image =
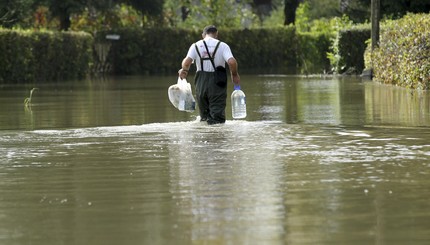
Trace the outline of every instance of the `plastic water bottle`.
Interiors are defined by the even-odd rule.
[[[246,118],[246,98],[244,92],[241,90],[240,85],[236,85],[235,84],[233,93],[231,95],[232,115],[233,119],[241,119]]]

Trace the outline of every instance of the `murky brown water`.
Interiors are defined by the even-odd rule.
[[[429,96],[427,92],[412,92],[405,89],[365,82],[351,78],[332,79],[267,76],[242,76],[244,90],[247,95],[248,117],[246,121],[232,121],[230,115],[225,125],[208,126],[196,121],[196,114],[178,112],[167,99],[167,87],[177,79],[173,77],[135,77],[42,86],[35,92],[31,109],[24,110],[23,101],[31,87],[2,87],[0,94],[0,244],[428,244],[430,240],[430,142],[430,117]]]

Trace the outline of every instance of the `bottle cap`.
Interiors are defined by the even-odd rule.
[[[235,84],[234,86],[234,90],[240,90],[241,88],[239,84]]]

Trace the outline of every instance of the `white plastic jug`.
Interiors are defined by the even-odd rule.
[[[240,85],[235,85],[234,87],[234,91],[232,92],[231,97],[232,115],[233,119],[242,119],[246,118],[247,115],[246,110],[246,97],[243,91],[241,90]]]

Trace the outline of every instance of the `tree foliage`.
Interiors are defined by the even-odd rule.
[[[40,5],[47,5],[52,14],[52,16],[57,17],[59,21],[61,30],[68,30],[72,24],[70,19],[72,14],[79,13],[83,11],[89,2],[85,0],[35,0]]]
[[[119,4],[120,3],[123,3],[131,6],[142,13],[142,14],[150,16],[158,16],[162,15],[164,1],[162,0],[143,0],[145,1],[139,0],[117,0]]]
[[[155,19],[159,20],[163,10],[163,0],[79,0],[0,0],[0,26],[6,27],[21,26],[33,26],[32,21],[37,22],[37,19],[41,16],[33,16],[40,14],[40,6],[46,6],[49,11],[48,15],[58,22],[58,29],[63,30],[68,30],[71,26],[72,16],[79,15],[85,13],[90,13],[91,18],[97,18],[101,15],[107,15],[114,10],[116,6],[126,5],[131,7],[140,14],[142,19],[148,22]]]
[[[77,16],[88,19],[79,23],[90,23],[96,20],[102,25],[111,26],[129,23],[133,25],[137,23],[144,26],[169,27],[177,27],[199,29],[203,26],[210,23],[224,27],[247,28],[266,26],[270,24],[274,26],[295,24],[297,16],[297,10],[301,4],[309,4],[308,18],[310,22],[316,19],[338,17],[344,14],[356,23],[367,22],[370,17],[370,0],[207,0],[203,1],[195,0],[0,0],[0,26],[9,28],[16,26],[26,27],[41,26],[39,19],[46,19],[52,23],[56,23],[57,29],[66,30],[70,28]],[[430,2],[426,0],[381,0],[382,15],[386,18],[399,18],[408,12],[430,12]],[[130,21],[127,19],[135,19],[137,15],[140,21]],[[52,28],[53,24],[44,26]],[[283,15],[282,20],[279,15]],[[33,22],[38,22],[36,26]],[[116,24],[112,24],[116,20]]]
[[[31,14],[33,0],[0,0],[0,26],[9,28],[24,22],[26,18],[28,18]]]
[[[139,12],[132,7],[125,4],[116,5],[109,9],[103,11],[99,11],[92,9],[86,9],[83,13],[72,16],[72,22],[71,29],[75,31],[85,31],[94,34],[99,31],[106,30],[116,29],[124,27],[139,27],[139,28],[143,26],[143,21],[142,17]]]
[[[252,11],[252,6],[247,1],[239,2],[235,0],[209,0],[205,1],[187,0],[166,0],[165,2],[164,9],[167,22],[172,26],[195,29],[200,29],[204,26],[210,24],[230,28],[250,28],[256,19],[256,15]]]
[[[426,0],[381,0],[381,9],[382,15],[386,18],[395,19],[399,18],[403,16],[408,12],[415,13],[426,13],[430,12],[430,1]],[[347,15],[355,22],[361,23],[366,21],[370,19],[370,8],[371,0],[340,0],[340,9],[343,13]]]
[[[72,0],[41,0],[46,1],[50,9],[53,13],[53,15],[58,17],[60,21],[60,27],[63,31],[69,29],[71,24],[70,19],[73,14],[80,14],[85,11],[91,12],[92,16],[96,18],[101,15],[106,15],[112,13],[112,9],[116,6],[121,6],[121,4],[125,4],[131,6],[142,14],[142,18],[151,19],[160,16],[162,11],[163,1],[157,0],[144,0],[146,1],[138,0],[78,0],[80,1]]]

